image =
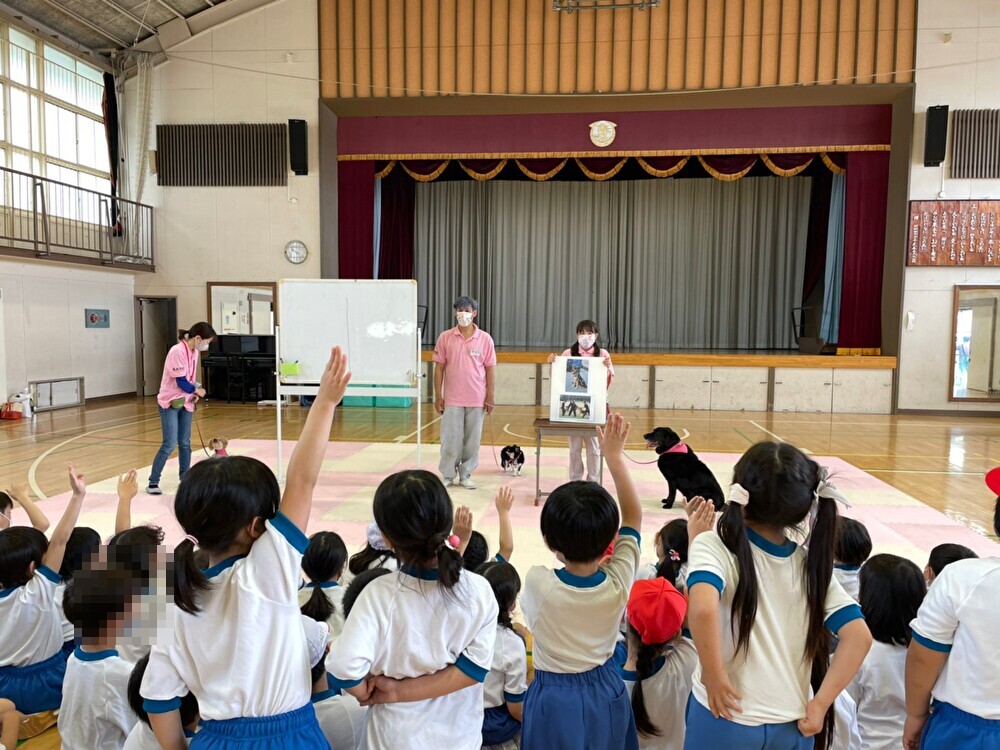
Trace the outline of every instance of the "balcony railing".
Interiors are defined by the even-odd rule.
[[[0,167],[0,254],[122,267],[147,271],[154,271],[154,228],[152,207],[38,176]]]

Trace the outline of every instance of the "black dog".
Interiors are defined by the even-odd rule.
[[[520,476],[521,470],[525,461],[524,453],[518,445],[509,445],[504,448],[501,453],[501,463],[503,472],[517,476]]]
[[[682,442],[677,434],[669,428],[659,427],[644,436],[648,448],[655,449],[659,455],[658,467],[668,484],[669,494],[662,502],[664,508],[670,509],[674,504],[678,490],[688,499],[700,496],[713,503],[717,511],[721,509],[725,501],[721,487],[710,470],[687,445]]]

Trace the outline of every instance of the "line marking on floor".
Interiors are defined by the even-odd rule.
[[[750,424],[751,424],[758,429],[774,438],[780,442],[789,442],[775,433],[768,430],[753,420],[748,420]],[[811,451],[800,446],[796,446],[804,453],[808,455],[812,455]]]
[[[38,500],[47,500],[48,496],[44,494],[38,485],[36,479],[37,469],[43,460],[66,445],[70,443],[98,432],[106,431],[112,429],[116,429],[122,425],[115,425],[117,426],[106,427],[88,431],[75,436],[64,441],[50,448],[37,457],[30,467],[28,473],[28,483]],[[131,424],[138,424],[154,420],[159,421],[161,416],[158,415],[139,420],[134,420]]]
[[[425,424],[419,429],[407,435],[399,436],[393,441],[396,443],[401,443],[410,438],[415,436],[427,428],[443,419],[443,415]]]
[[[863,471],[872,474],[882,473],[905,474],[928,474],[939,475],[962,476],[971,476],[982,477],[984,473],[980,472],[948,471],[928,470],[912,470],[890,469],[880,469],[856,467]]]

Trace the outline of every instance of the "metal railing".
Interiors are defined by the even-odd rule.
[[[86,263],[131,267],[137,270],[154,270],[154,233],[153,210],[151,206],[117,198],[102,193],[11,169],[0,167],[0,253]]]

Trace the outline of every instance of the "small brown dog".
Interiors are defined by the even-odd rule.
[[[214,456],[219,457],[224,457],[228,456],[227,450],[228,440],[224,438],[214,437],[209,442],[209,448],[214,451]]]

